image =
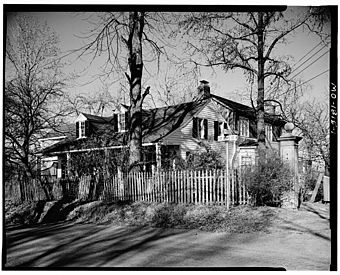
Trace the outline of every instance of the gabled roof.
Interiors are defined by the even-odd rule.
[[[243,104],[235,102],[219,96],[211,94],[211,97],[230,107],[231,109],[235,110],[244,115],[249,116],[253,116],[254,114],[254,110],[253,108]]]
[[[240,103],[235,102],[219,96],[215,95],[212,94],[211,97],[219,101],[232,109],[237,111],[239,115],[255,120],[256,118],[256,114],[255,109],[251,107]],[[281,115],[275,115],[267,113],[265,113],[264,116],[265,120],[274,124],[279,125],[284,125],[286,122],[282,119]]]
[[[104,117],[90,114],[84,113],[82,113],[88,120],[94,123],[98,123],[103,124],[110,123],[112,122],[114,117],[112,116],[108,117]]]
[[[75,136],[75,125],[73,124],[64,124],[62,125],[61,125],[57,128],[52,130],[45,135],[44,138],[48,138],[63,137],[63,136],[70,137]]]
[[[107,117],[103,117],[89,114],[83,113],[82,113],[87,119],[89,121],[90,125],[91,132],[92,132],[98,135],[102,135],[106,132],[111,129],[111,134],[114,130],[114,116]]]
[[[143,110],[142,124],[143,126],[143,142],[156,142],[162,139],[171,133],[179,127],[184,124],[188,121],[204,106],[208,103],[209,99],[200,100],[184,103],[165,107],[146,110]]]
[[[209,102],[214,99],[236,111],[239,115],[244,116],[250,119],[255,119],[255,112],[253,108],[224,98],[216,95],[212,95],[207,98],[203,98],[193,101],[165,107],[150,109],[142,109],[142,135],[143,143],[149,143],[158,142],[189,121]],[[102,117],[84,113],[83,114],[89,121],[91,130],[98,138],[96,147],[101,146],[108,146],[123,145],[127,144],[128,137],[128,133],[115,133],[114,116],[106,117]],[[46,149],[45,152],[60,151],[81,148],[81,146],[94,146],[93,140],[90,141],[86,139],[77,139],[73,136]],[[265,119],[273,122],[276,124],[283,125],[284,121],[279,117],[273,115],[265,114]],[[73,131],[75,134],[75,127],[73,124]]]

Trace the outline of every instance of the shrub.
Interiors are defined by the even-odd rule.
[[[259,159],[257,165],[253,165],[242,168],[241,179],[245,184],[247,190],[251,197],[251,200],[254,205],[261,206],[265,205],[272,206],[280,206],[281,202],[280,200],[283,194],[287,191],[292,190],[293,186],[293,175],[288,165],[283,162],[277,153],[273,151],[270,151],[259,155],[264,156]]]
[[[205,150],[201,152],[200,151],[191,153],[186,161],[185,166],[184,168],[196,170],[200,170],[202,169],[206,170],[211,169],[221,169],[225,167],[225,161],[222,155],[218,152],[213,149],[207,144],[202,143],[201,146],[202,146],[206,149]]]

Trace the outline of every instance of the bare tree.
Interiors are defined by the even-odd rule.
[[[14,15],[9,13],[7,17],[8,26],[6,40],[6,60],[4,104],[5,114],[4,120],[5,124],[5,160],[7,164],[13,164],[20,168],[25,181],[33,177],[33,173],[36,165],[34,156],[37,149],[38,139],[42,137],[50,130],[57,127],[66,114],[63,111],[63,82],[61,70],[62,64],[58,58],[59,49],[57,48],[58,40],[56,35],[46,24],[42,24],[32,17],[21,14]]]
[[[300,112],[294,117],[293,121],[295,124],[301,131],[304,138],[304,144],[310,161],[320,161],[324,162],[326,174],[329,174],[330,164],[329,137],[330,133],[329,128],[329,106],[327,103],[314,101],[312,102],[307,102],[300,106]]]
[[[101,86],[99,91],[93,94],[82,94],[70,95],[66,96],[69,106],[70,113],[72,113],[78,116],[82,112],[93,114],[100,116],[104,116],[111,115],[113,110],[118,109],[121,103],[125,103],[122,99],[121,92],[115,97],[109,92],[108,87],[104,85],[102,88]]]
[[[288,83],[291,70],[290,64],[288,62],[288,57],[275,55],[275,50],[279,44],[285,43],[288,36],[300,28],[305,27],[310,31],[319,31],[322,27],[322,23],[326,15],[324,9],[320,9],[303,7],[299,8],[295,7],[296,14],[294,15],[292,11],[271,11],[239,13],[230,12],[228,13],[193,13],[185,16],[180,25],[183,32],[196,39],[190,39],[188,45],[192,62],[198,66],[221,67],[226,71],[237,69],[243,70],[246,75],[249,82],[252,83],[255,79],[257,83],[257,91],[256,95],[257,134],[260,148],[265,146],[264,114],[265,92],[265,80],[270,80],[270,82],[282,81]]]
[[[161,15],[139,11],[131,12],[115,12],[101,13],[94,15],[94,27],[86,38],[89,42],[82,48],[83,54],[88,53],[93,54],[93,58],[106,54],[107,58],[103,68],[106,70],[108,77],[116,73],[120,74],[124,73],[128,81],[130,105],[129,110],[129,143],[130,153],[129,162],[130,168],[138,169],[142,159],[142,107],[145,97],[149,94],[150,88],[149,86],[142,92],[142,82],[143,70],[145,67],[144,61],[146,57],[153,62],[159,60],[159,56],[163,51],[154,40],[155,35],[160,35],[155,26],[157,26],[164,23]],[[147,53],[143,53],[143,47],[149,47]],[[126,70],[130,71],[127,74]]]

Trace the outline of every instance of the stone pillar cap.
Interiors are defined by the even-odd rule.
[[[237,135],[229,135],[225,137],[225,141],[237,141],[239,136]]]
[[[299,136],[295,136],[289,133],[286,133],[282,135],[278,138],[276,139],[279,141],[284,141],[293,140],[297,142],[298,142],[303,138]]]

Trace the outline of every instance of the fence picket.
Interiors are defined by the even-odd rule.
[[[216,196],[216,184],[217,186],[216,179],[216,171],[215,169],[212,173],[212,202],[216,202],[217,201]]]
[[[188,201],[189,205],[191,203],[193,203],[192,198],[193,181],[192,174],[192,170],[190,170],[189,172],[188,170],[189,184],[188,197]]]
[[[167,178],[165,173],[162,173],[162,176],[165,190],[164,188],[165,203],[166,202],[170,201],[169,200],[168,195],[168,186],[167,182],[168,184]]]
[[[187,187],[190,187],[190,181],[189,172],[187,171],[183,171],[184,175],[185,182],[184,185],[184,203],[187,204],[188,202],[188,192],[189,188]]]
[[[201,188],[202,186],[201,177],[202,179],[201,174],[202,176],[202,171],[198,171],[198,204],[200,204],[202,200],[202,188]]]
[[[198,186],[197,175],[197,171],[194,171],[194,175],[195,189],[195,204],[198,204]]]
[[[185,180],[183,177],[183,171],[179,171],[180,184],[179,191],[179,198],[181,203],[184,203],[183,196],[184,192],[184,188]]]
[[[135,182],[136,188],[136,193],[137,201],[140,201],[140,195],[139,180],[138,175],[135,171],[134,173]]]
[[[207,170],[205,170],[205,176],[204,178],[206,190],[205,189],[206,196],[205,200],[205,204],[209,204],[209,197],[210,193],[209,195],[210,190],[209,181],[209,175]]]
[[[204,169],[202,172],[202,179],[201,177],[203,189],[202,203],[205,204],[206,204],[207,196],[207,183],[206,172]]]
[[[182,182],[181,171],[178,171],[178,195],[179,203],[182,203]]]
[[[162,180],[164,187],[164,202],[168,202],[169,200],[168,185],[168,178],[167,178],[165,173],[161,172],[158,173],[158,178],[162,178]]]

